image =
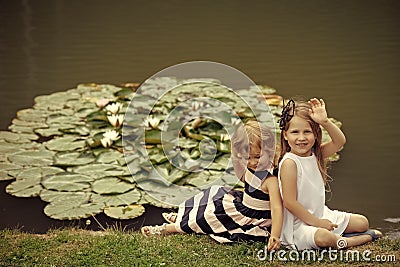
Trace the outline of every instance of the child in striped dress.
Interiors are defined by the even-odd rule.
[[[155,234],[162,235],[174,233],[192,233],[207,234],[219,242],[224,243],[245,240],[268,242],[267,250],[277,250],[280,246],[280,238],[283,219],[283,210],[277,177],[271,173],[275,150],[275,137],[267,127],[261,125],[256,121],[248,121],[243,126],[239,127],[231,139],[232,160],[236,175],[245,185],[244,191],[236,190],[221,186],[214,186],[186,200],[179,206],[178,213],[163,214],[164,218],[170,223],[159,226],[144,226],[141,230],[146,237]]]

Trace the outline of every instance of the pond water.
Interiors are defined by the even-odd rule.
[[[399,223],[390,223],[383,219],[400,217],[399,206],[398,152],[400,148],[398,139],[399,123],[397,108],[400,98],[398,89],[400,68],[399,1],[353,1],[261,1],[245,4],[240,0],[191,2],[177,1],[119,1],[112,4],[106,0],[87,1],[46,0],[42,1],[15,0],[0,2],[0,129],[5,131],[18,110],[33,106],[33,97],[73,88],[80,83],[90,82],[118,84],[125,82],[141,82],[155,73],[174,64],[196,60],[207,60],[223,63],[241,70],[257,83],[273,86],[283,96],[321,97],[325,98],[330,116],[342,121],[347,143],[338,162],[333,165],[330,173],[335,179],[328,204],[332,208],[365,214],[370,218],[371,226],[386,230],[399,229]],[[1,189],[0,228],[23,225],[25,229],[32,229],[33,222],[44,216],[41,201],[30,199],[16,199],[5,194],[3,181]],[[58,223],[46,221],[42,225]]]

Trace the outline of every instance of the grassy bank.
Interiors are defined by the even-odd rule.
[[[352,264],[357,265],[372,265],[377,262],[360,261],[362,262],[332,261],[326,256],[321,262],[283,262],[278,260],[276,255],[274,261],[266,260],[262,261],[257,258],[257,251],[265,247],[260,243],[239,243],[231,245],[223,245],[215,242],[207,236],[191,235],[176,235],[164,237],[157,237],[145,238],[138,232],[126,232],[109,230],[96,232],[73,229],[66,229],[62,230],[54,230],[42,235],[30,234],[15,230],[0,230],[0,266],[144,266],[261,266],[282,265],[289,266],[309,264],[319,266],[331,265],[332,266]],[[400,254],[400,240],[390,240],[384,238],[374,243],[361,246],[356,249],[361,252],[368,249],[372,251],[370,256],[371,260],[378,255],[387,257],[393,254],[396,258],[396,262],[386,262],[385,265],[399,264]]]

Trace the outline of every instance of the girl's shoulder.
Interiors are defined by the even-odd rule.
[[[289,152],[285,154],[279,163],[279,177],[283,169],[287,171],[290,170],[296,171],[301,173],[302,166],[301,157],[298,156],[290,152]]]
[[[286,152],[280,161],[279,164],[279,168],[281,167],[283,163],[286,159],[290,159],[294,161],[296,164],[300,162],[299,156],[296,155],[290,152]]]
[[[287,152],[282,158],[280,162],[281,163],[286,159],[291,159],[297,163],[301,164],[302,162],[306,162],[315,160],[316,158],[314,153],[311,154],[311,156],[299,156],[293,153],[289,152]]]

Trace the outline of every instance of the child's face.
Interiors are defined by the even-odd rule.
[[[284,138],[288,143],[291,149],[291,152],[299,156],[310,156],[312,152],[312,148],[315,142],[315,136],[309,123],[309,122],[302,118],[295,115],[290,121],[288,130],[283,132]]]
[[[247,165],[250,169],[257,170],[267,170],[270,163],[266,154],[267,153],[262,153],[261,149],[257,146],[252,145],[251,147],[250,145],[249,158],[247,164]]]

